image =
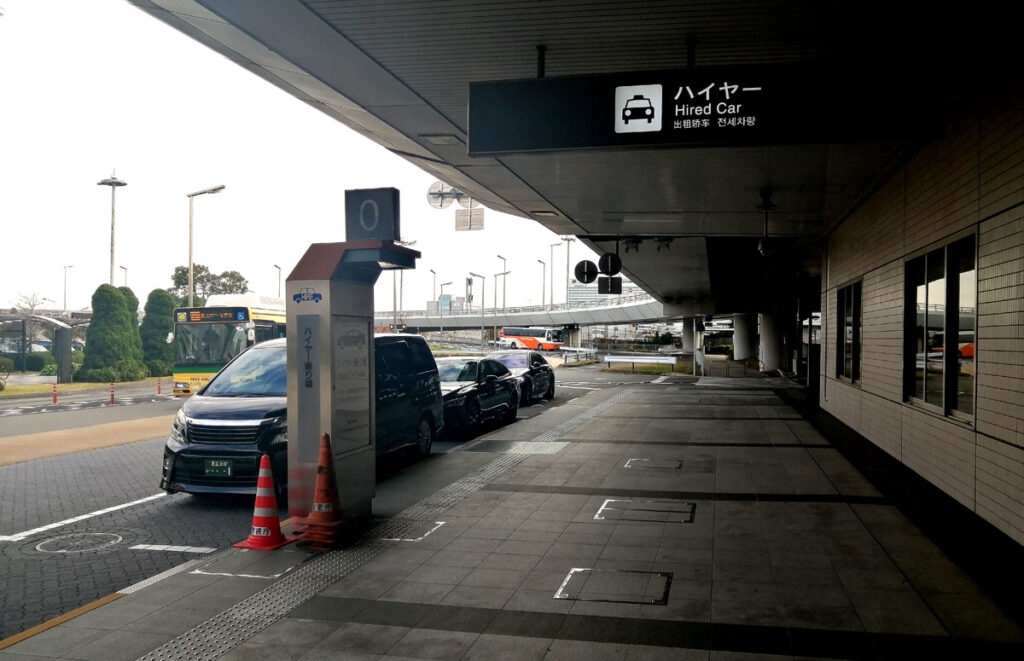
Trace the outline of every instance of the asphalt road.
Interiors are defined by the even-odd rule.
[[[252,497],[196,497],[185,494],[166,495],[158,489],[164,440],[162,436],[108,448],[33,460],[0,467],[0,635],[2,639],[191,560],[195,560],[246,538],[251,523]],[[76,397],[61,408],[30,400],[0,400],[0,437],[58,430],[171,415],[182,401],[146,393],[126,394],[115,407],[100,406],[110,399],[101,392]],[[404,501],[436,490],[452,479],[452,472],[428,471],[429,466],[471,439],[448,436],[438,440],[431,458],[419,463],[400,456],[379,461],[377,499],[384,509],[400,510]],[[519,419],[532,417],[594,389],[658,380],[650,375],[602,372],[597,366],[558,369],[556,399],[520,408]],[[449,466],[471,470],[483,454],[468,452],[450,455]]]

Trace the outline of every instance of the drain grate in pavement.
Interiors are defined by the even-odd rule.
[[[554,596],[555,599],[582,601],[653,605],[663,605],[667,604],[672,578],[672,572],[652,572],[629,570],[619,570],[584,568],[572,568]]]

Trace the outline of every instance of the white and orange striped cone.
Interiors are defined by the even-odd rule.
[[[337,532],[342,520],[330,446],[330,437],[326,433],[322,435],[313,503],[301,536],[300,546],[317,550],[331,550],[338,542]]]
[[[244,548],[256,550],[273,550],[293,541],[295,537],[286,537],[281,532],[270,460],[268,455],[264,454],[261,459],[257,487],[254,512],[251,533],[247,540],[234,544],[235,548]]]

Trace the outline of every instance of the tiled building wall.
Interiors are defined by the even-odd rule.
[[[952,119],[936,137],[923,146],[830,235],[828,242],[824,299],[821,407],[1024,545],[1024,89],[987,97]],[[966,231],[978,235],[978,289],[976,354],[976,408],[973,422],[958,421],[903,401],[903,361],[904,261],[961,236]],[[862,357],[860,382],[852,383],[837,378],[835,364],[836,289],[857,281],[862,282]]]

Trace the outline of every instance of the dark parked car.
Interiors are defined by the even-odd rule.
[[[265,452],[271,456],[276,488],[283,490],[287,484],[287,456],[286,339],[274,339],[250,347],[225,366],[206,386],[187,400],[177,414],[165,446],[161,488],[169,492],[212,493],[255,493],[260,458]],[[376,446],[378,455],[413,446],[423,456],[427,455],[443,426],[443,412],[439,378],[434,358],[422,337],[413,335],[380,335],[375,337],[376,392]]]
[[[517,378],[501,363],[488,358],[439,358],[437,362],[443,395],[445,424],[470,431],[474,430],[487,420],[499,419],[514,421],[518,412],[519,394]]]
[[[491,352],[485,357],[497,360],[506,366],[519,380],[521,396],[520,404],[525,404],[540,398],[551,399],[555,396],[555,378],[554,371],[543,355],[535,351],[520,351]]]

